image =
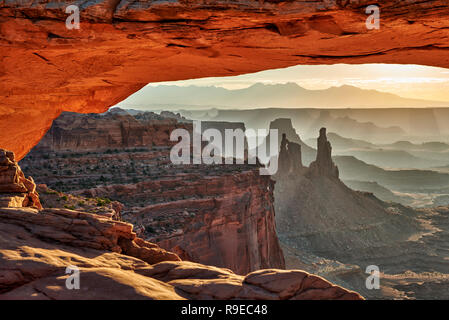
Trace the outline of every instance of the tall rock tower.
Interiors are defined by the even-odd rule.
[[[327,139],[326,128],[320,128],[320,134],[318,140],[317,147],[318,145],[317,157],[315,161],[311,163],[310,168],[310,174],[314,175],[325,176],[339,179],[339,171],[337,167],[332,160],[332,148],[330,143]]]
[[[302,158],[301,145],[297,143],[292,142],[288,140],[285,133],[283,133],[281,143],[279,155],[279,170],[278,168],[279,175],[288,175],[298,173],[304,168],[302,162]]]

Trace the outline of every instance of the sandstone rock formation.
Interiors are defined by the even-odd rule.
[[[48,241],[81,248],[103,250],[120,253],[136,257],[151,264],[163,261],[176,261],[180,260],[176,254],[163,250],[156,245],[145,241],[137,237],[133,230],[133,226],[128,223],[112,220],[112,218],[79,211],[64,209],[45,209],[41,211],[25,208],[21,209],[13,208],[2,208],[0,215],[0,222],[8,226],[12,225],[21,227],[28,231],[33,237],[47,239]]]
[[[75,210],[92,213],[110,218],[117,221],[123,221],[121,215],[124,208],[124,205],[117,201],[112,201],[106,198],[90,198],[56,191],[43,184],[38,184],[36,190],[38,191],[41,204],[46,208],[55,208]]]
[[[170,141],[170,133],[176,129],[181,128],[191,131],[193,125],[186,123],[179,123],[176,119],[157,115],[151,112],[142,113],[132,116],[124,111],[120,113],[115,107],[112,112],[101,115],[90,114],[84,115],[69,113],[64,113],[54,121],[49,131],[35,148],[44,152],[49,151],[51,152],[69,150],[73,151],[98,150],[102,150],[120,148],[136,148],[143,147],[148,148],[160,146],[171,146],[177,142]]]
[[[145,226],[146,236],[149,240],[168,250],[175,252],[183,259],[228,268],[239,274],[245,274],[252,271],[265,268],[274,268],[283,269],[285,265],[282,250],[279,245],[276,233],[273,192],[274,184],[269,176],[260,176],[257,169],[229,175],[225,175],[195,179],[185,176],[178,181],[172,181],[173,192],[182,193],[184,198],[173,201],[167,200],[162,203],[146,206],[124,217],[129,221],[136,224]],[[165,182],[161,181],[156,183],[150,182],[143,183],[137,186],[138,190],[161,190],[157,186]],[[158,196],[170,198],[169,194],[163,191]],[[146,191],[146,197],[151,197],[150,192]]]
[[[332,156],[332,148],[330,143],[327,139],[326,132],[326,128],[321,128],[317,142],[317,146],[318,148],[316,161],[312,162],[310,165],[310,174],[320,176],[325,176],[339,179],[339,174],[338,167],[333,163]]]
[[[277,232],[282,246],[285,250],[287,268],[303,268],[310,272],[317,272],[328,275],[337,283],[362,293],[369,298],[425,298],[446,297],[440,286],[447,285],[449,277],[448,249],[446,244],[449,234],[447,208],[438,208],[427,210],[418,210],[398,204],[383,202],[371,194],[350,190],[338,177],[338,171],[331,157],[331,146],[326,137],[326,131],[323,127],[318,138],[318,150],[317,159],[311,165],[298,173],[288,175],[290,168],[284,168],[287,172],[279,171],[274,177],[276,184],[274,195],[275,203]],[[366,290],[364,283],[364,273],[368,265],[380,266],[383,273],[388,276],[388,280],[382,282],[383,291]],[[411,277],[407,275],[407,270],[412,270],[417,274]],[[278,157],[291,156],[287,153],[282,152]],[[417,282],[423,285],[419,288],[415,287]],[[290,163],[295,160],[289,158]]]
[[[6,150],[0,149],[0,207],[34,207],[38,209],[42,209],[39,199],[39,195],[36,191],[36,186],[32,177],[25,178],[25,176],[16,161],[14,153]]]
[[[0,4],[0,53],[2,64],[0,79],[0,130],[9,133],[0,135],[0,147],[15,151],[19,160],[36,144],[49,128],[52,122],[62,111],[85,112],[102,112],[147,84],[153,82],[216,76],[227,76],[301,64],[372,63],[404,63],[449,67],[447,51],[449,42],[449,11],[444,1],[399,0],[373,1],[364,0],[344,1],[203,1],[109,1],[101,0],[82,2],[80,9],[81,25],[79,30],[65,28],[65,21],[69,15],[65,13],[66,3],[45,0],[32,4],[21,1],[7,1]],[[381,10],[381,30],[368,30],[365,23],[368,16],[365,12],[366,6],[378,3]]]
[[[309,167],[294,175],[289,175],[288,179],[279,177],[287,176],[285,172],[280,172],[276,175],[275,204],[278,235],[288,242],[295,242],[297,246],[310,248],[306,251],[332,259],[350,256],[356,260],[362,256],[357,257],[359,250],[366,250],[364,257],[369,257],[368,252],[375,257],[374,248],[381,244],[375,239],[383,239],[382,244],[404,241],[412,234],[421,230],[418,222],[407,216],[408,210],[400,205],[398,211],[404,214],[392,214],[387,208],[391,205],[383,202],[371,195],[354,191],[345,186],[338,178],[338,170],[331,158],[331,146],[326,137],[326,130],[322,128],[318,140],[318,149],[317,158]],[[346,250],[340,250],[342,245],[347,246]],[[363,231],[369,226],[370,232]],[[397,231],[402,228],[402,232]]]
[[[134,224],[139,236],[179,255],[183,259],[228,268],[239,274],[243,274],[263,268],[285,268],[284,258],[276,234],[273,192],[274,184],[269,176],[260,176],[258,165],[174,165],[170,160],[170,147],[174,143],[168,140],[171,130],[178,128],[193,129],[186,119],[179,119],[182,123],[166,116],[173,116],[165,113],[163,117],[150,112],[140,113],[133,115],[114,109],[108,113],[99,115],[93,114],[88,115],[66,114],[55,120],[51,128],[42,140],[21,163],[22,167],[32,174],[39,183],[44,183],[55,190],[72,193],[67,200],[57,197],[48,204],[58,200],[60,205],[79,210],[87,210],[86,206],[80,206],[71,198],[75,195],[96,199],[110,199],[119,201],[125,205],[122,211],[122,218]],[[224,133],[226,129],[244,128],[240,123],[206,122],[202,129],[214,128]],[[134,127],[125,134],[119,129],[130,124]]]
[[[285,134],[285,139],[288,139],[284,143],[289,142],[287,143],[293,147],[290,148],[294,149],[295,155],[295,162],[298,166],[301,165],[309,165],[312,161],[316,159],[317,151],[302,141],[300,137],[293,126],[291,118],[278,118],[270,122],[269,130],[277,130],[278,134],[278,144],[281,152],[281,148]],[[270,139],[270,133],[266,139],[266,143],[270,144],[269,143]],[[279,160],[282,161],[287,158],[283,157],[279,157]],[[270,147],[268,144],[267,149],[270,150]],[[293,156],[291,155],[286,157]]]
[[[273,202],[274,183],[269,176],[260,176],[257,168],[246,168],[238,173],[238,167],[232,172],[223,172],[221,166],[211,168],[205,167],[177,173],[173,171],[170,176],[147,176],[143,182],[124,184],[112,184],[74,192],[92,198],[102,197],[118,200],[127,206],[122,213],[123,219],[139,227],[141,236],[154,242],[166,249],[177,253],[184,259],[229,268],[238,273],[243,274],[262,268],[284,268],[283,255],[276,235]],[[80,186],[75,183],[71,186],[75,189]],[[109,159],[110,164],[116,164],[113,159]]]
[[[286,271],[269,269],[257,271],[244,276],[235,275],[232,271],[179,260],[176,255],[138,238],[132,230],[132,225],[92,214],[68,210],[45,210],[40,212],[29,208],[0,209],[0,299],[131,299],[329,299],[363,299],[359,294],[334,285],[320,277],[298,270]],[[67,290],[66,279],[71,275],[65,272],[68,266],[77,266],[80,272],[80,290]]]
[[[279,155],[279,160],[278,169],[279,175],[285,176],[289,176],[293,174],[299,174],[303,168],[302,160],[301,145],[290,141],[286,138],[286,134],[283,132]]]

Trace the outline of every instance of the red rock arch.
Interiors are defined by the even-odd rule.
[[[46,7],[49,2],[43,1],[30,7],[19,0],[0,5],[0,147],[14,151],[20,160],[39,140],[61,111],[89,112],[102,112],[150,82],[188,79],[209,76],[227,76],[301,64],[368,63],[405,63],[437,66],[449,68],[449,8],[445,1],[399,0],[373,1],[357,0],[349,1],[220,1],[180,0],[176,2],[155,5],[153,1],[98,0],[86,2],[81,0],[81,30],[69,30],[64,26],[67,15],[63,10],[70,2],[58,3],[59,7]],[[381,7],[381,30],[367,30],[365,8],[374,2]]]

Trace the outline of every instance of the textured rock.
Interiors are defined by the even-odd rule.
[[[79,211],[64,209],[45,209],[39,212],[34,209],[28,208],[19,209],[15,208],[3,208],[0,212],[0,223],[10,225],[20,226],[28,230],[31,235],[38,238],[44,238],[51,242],[59,243],[64,245],[108,251],[127,254],[138,258],[149,263],[155,263],[170,260],[175,261],[180,259],[177,255],[166,251],[151,243],[146,242],[136,237],[131,224],[112,220],[112,218]]]
[[[38,209],[42,209],[38,194],[36,191],[36,186],[32,177],[25,178],[23,173],[15,159],[14,153],[6,150],[0,149],[0,207],[34,207]]]
[[[257,169],[251,171],[192,182],[185,185],[185,190],[201,190],[201,183],[208,186],[197,195],[202,200],[181,200],[171,204],[150,206],[141,210],[135,216],[152,220],[158,217],[166,217],[169,211],[174,217],[174,224],[182,226],[172,234],[164,234],[155,237],[154,241],[164,248],[178,253],[182,258],[185,251],[184,259],[229,268],[240,275],[262,268],[285,268],[283,253],[278,241],[276,233],[273,192],[275,183],[267,176],[260,176]]]
[[[285,153],[283,157],[279,157],[279,161],[284,161],[288,162],[287,158],[295,162],[290,164],[296,166],[299,168],[304,164],[308,165],[314,160],[316,159],[317,151],[302,141],[295,129],[290,118],[278,118],[270,122],[269,130],[278,130],[278,138],[279,152],[281,152],[281,147],[284,143],[284,148],[288,150],[288,146],[291,146],[291,150]],[[268,144],[267,149],[270,150],[269,144],[270,138],[269,134],[266,139]],[[285,140],[283,139],[285,134]],[[294,153],[292,155],[290,151]],[[286,164],[288,167],[290,166]]]
[[[282,132],[282,139],[278,159],[279,157],[278,171],[280,176],[284,176],[285,177],[294,174],[299,174],[304,168],[302,162],[302,158],[301,145],[290,141],[286,138],[286,134]]]
[[[109,1],[103,0],[81,1],[81,30],[65,29],[66,3],[44,0],[39,2],[7,1],[0,4],[0,55],[2,62],[0,77],[0,126],[1,132],[0,147],[14,151],[20,159],[38,142],[61,111],[88,112],[102,112],[150,82],[217,76],[227,76],[301,64],[374,63],[404,63],[449,67],[448,47],[449,41],[449,11],[445,1],[398,0],[378,1],[357,0],[351,1],[211,1]],[[375,3],[381,7],[381,30],[366,29],[366,7]]]
[[[229,270],[179,260],[177,256],[161,249],[155,245],[135,237],[131,230],[133,226],[94,215],[75,211],[57,210],[39,212],[33,209],[0,209],[0,299],[163,299],[295,299],[299,298],[314,299],[363,299],[356,293],[334,285],[323,279],[302,271],[262,270],[240,277]],[[80,290],[66,290],[66,280],[70,274],[66,274],[67,266],[78,266],[80,273]]]
[[[263,268],[285,268],[284,259],[276,234],[273,192],[274,184],[269,176],[260,176],[258,165],[174,165],[169,158],[171,142],[168,138],[171,130],[178,128],[192,129],[192,124],[176,115],[166,113],[162,116],[147,112],[132,116],[121,110],[114,109],[107,113],[99,115],[64,114],[56,120],[43,139],[20,164],[33,175],[39,183],[44,183],[55,189],[92,198],[106,198],[122,202],[126,207],[121,210],[123,219],[134,224],[138,235],[176,253],[183,259],[228,268],[239,274],[243,274]],[[224,134],[225,129],[245,129],[241,123],[204,122],[203,130],[215,128]],[[59,204],[70,208],[84,210],[71,195],[66,202],[54,195],[45,196],[49,204],[58,200]],[[135,128],[124,133],[120,128],[131,126]]]
[[[170,140],[170,134],[174,129],[182,128],[191,131],[193,125],[186,123],[178,123],[177,119],[164,117],[150,112],[143,113],[133,116],[122,110],[122,113],[115,109],[103,115],[88,114],[90,115],[82,115],[70,113],[64,113],[54,121],[52,126],[48,132],[39,143],[35,149],[44,152],[49,151],[53,152],[66,150],[75,151],[97,150],[134,148],[143,147],[150,148],[154,146],[170,146],[176,144]]]
[[[262,268],[284,268],[284,257],[277,238],[274,216],[273,197],[274,184],[269,176],[260,176],[257,169],[231,174],[223,174],[215,176],[184,174],[169,179],[151,180],[129,185],[113,185],[86,190],[82,194],[92,197],[104,196],[130,204],[135,203],[135,199],[144,199],[148,203],[155,202],[140,208],[134,208],[131,212],[124,214],[124,218],[142,229],[142,236],[168,250],[175,252],[183,259],[228,268],[239,274],[244,274]]]
[[[327,139],[326,128],[321,128],[317,142],[317,146],[318,148],[316,161],[311,163],[309,173],[313,175],[320,176],[325,176],[339,179],[339,174],[338,167],[334,163],[332,159],[332,148],[330,143]]]

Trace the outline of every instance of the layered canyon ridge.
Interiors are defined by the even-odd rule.
[[[50,127],[52,122],[62,111],[83,112],[103,112],[150,82],[187,79],[211,76],[226,76],[303,64],[366,63],[404,63],[448,67],[449,10],[442,0],[334,1],[217,1],[211,2],[195,1],[156,2],[150,1],[111,1],[97,0],[73,2],[80,7],[81,28],[69,30],[65,25],[65,2],[40,1],[32,4],[19,1],[10,1],[0,4],[0,54],[2,63],[0,73],[0,127],[3,133],[0,138],[1,147],[15,152],[19,161],[36,144]],[[381,30],[368,30],[365,23],[367,16],[365,8],[375,3],[381,8]]]
[[[269,269],[252,272],[245,276],[237,275],[230,270],[183,261],[176,255],[138,237],[129,223],[117,221],[114,217],[67,209],[42,209],[38,203],[10,202],[6,207],[0,208],[0,299],[155,299],[268,299],[272,300],[291,299],[345,299],[358,300],[363,298],[358,294],[334,285],[320,277],[301,271],[288,271]],[[14,160],[15,155],[11,152],[0,149],[1,161],[2,194],[14,194],[24,186],[21,169]],[[66,269],[68,264],[75,263],[83,275],[83,286],[81,290],[66,290]],[[5,168],[15,167],[17,174],[11,177]]]
[[[448,285],[449,276],[448,249],[448,206],[429,209],[416,209],[391,202],[381,201],[371,193],[351,190],[339,179],[339,171],[332,158],[332,147],[327,138],[326,128],[322,128],[317,139],[317,158],[308,167],[302,164],[301,144],[288,140],[286,132],[294,132],[290,122],[284,121],[287,126],[283,131],[279,155],[279,170],[275,176],[276,186],[274,193],[277,231],[285,254],[287,268],[301,268],[321,274],[332,280],[358,291],[370,298],[428,299],[432,297],[439,296],[444,299],[445,295],[441,296],[441,288]],[[382,274],[382,290],[368,290],[364,287],[363,276],[366,268],[371,265],[381,266]],[[299,136],[294,140],[300,140]]]
[[[115,109],[102,115],[66,113],[55,120],[51,128],[42,140],[21,163],[25,170],[38,178],[39,182],[53,189],[87,197],[118,200],[126,206],[121,211],[122,218],[134,225],[140,236],[157,244],[167,250],[177,253],[181,259],[228,268],[239,274],[266,268],[285,268],[284,257],[275,231],[274,184],[270,177],[259,175],[259,167],[255,165],[173,165],[170,160],[170,149],[175,143],[169,137],[172,130],[182,128],[192,131],[192,124],[175,114],[165,113],[165,117],[151,112],[142,112],[133,116],[123,110]],[[228,123],[210,122],[203,127],[224,128]],[[77,209],[84,208],[75,203]]]
[[[381,201],[371,193],[350,190],[340,179],[340,172],[332,157],[332,147],[325,128],[319,130],[316,150],[305,144],[294,128],[289,118],[274,119],[268,127],[279,130],[279,170],[272,178],[259,175],[257,165],[173,165],[169,159],[169,151],[174,142],[169,140],[165,130],[167,123],[173,128],[181,127],[191,130],[191,120],[169,112],[160,113],[129,111],[115,108],[104,114],[83,114],[65,113],[55,120],[52,127],[41,141],[21,162],[22,168],[36,177],[38,182],[67,194],[42,189],[41,198],[44,206],[81,210],[101,214],[86,205],[87,199],[94,199],[101,208],[112,200],[121,201],[120,215],[124,220],[133,224],[137,236],[176,254],[183,260],[228,268],[240,276],[262,268],[304,269],[308,272],[318,274],[344,287],[360,292],[368,298],[426,299],[439,294],[448,279],[447,248],[447,207],[424,210],[418,210],[395,203]],[[381,264],[383,274],[382,291],[366,290],[365,283],[365,267]],[[208,121],[205,127],[210,128],[244,128],[241,124]],[[311,160],[306,164],[302,162],[304,157]]]

